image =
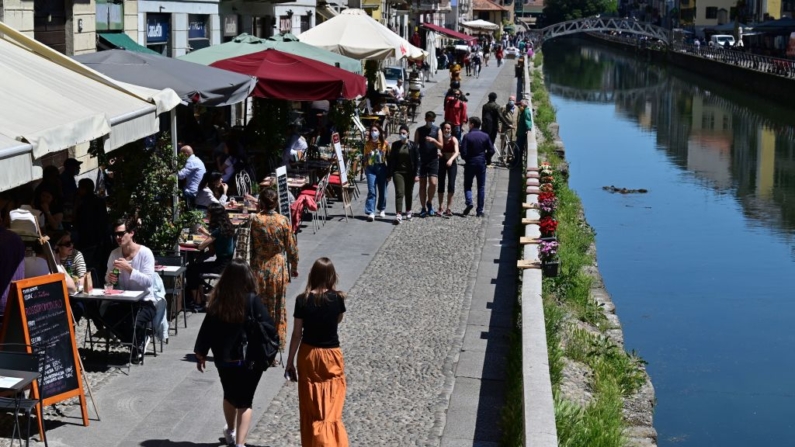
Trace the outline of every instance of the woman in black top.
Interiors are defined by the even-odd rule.
[[[213,350],[214,362],[219,374],[224,393],[223,410],[226,422],[223,432],[227,444],[244,445],[251,419],[251,412],[253,397],[263,372],[263,368],[249,367],[244,362],[245,321],[250,309],[254,310],[254,318],[269,328],[272,337],[277,337],[275,326],[262,302],[257,296],[257,285],[253,274],[245,261],[239,258],[230,261],[210,295],[206,315],[199,332],[194,350],[197,361],[197,370],[204,372],[208,351]]]
[[[399,140],[394,142],[389,152],[387,165],[389,170],[387,182],[394,178],[396,215],[395,224],[400,224],[403,219],[403,201],[405,200],[406,211],[404,216],[406,220],[411,220],[412,216],[412,201],[414,184],[419,181],[420,161],[420,157],[418,148],[409,138],[409,128],[405,125],[401,125],[399,131]]]
[[[348,437],[342,421],[342,413],[346,391],[343,356],[339,346],[337,327],[342,320],[345,309],[345,295],[336,289],[338,278],[333,263],[326,257],[317,260],[310,271],[305,292],[296,298],[294,322],[287,363],[287,373],[293,381],[298,381],[300,424],[302,446],[348,447]],[[297,372],[295,364],[297,352]]]

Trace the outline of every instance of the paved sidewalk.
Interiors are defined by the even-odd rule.
[[[490,284],[499,255],[492,249],[501,228],[507,170],[489,169],[486,218],[464,217],[415,219],[397,226],[392,225],[395,198],[389,185],[387,221],[366,222],[361,215],[367,185],[361,185],[362,197],[352,205],[357,217],[345,223],[339,202],[330,211],[336,216],[314,235],[310,225],[299,235],[300,277],[288,288],[288,308],[293,309],[294,298],[303,287],[309,267],[320,255],[332,257],[341,276],[341,289],[349,291],[348,312],[340,330],[349,383],[344,417],[353,446],[387,446],[438,445],[449,440],[483,440],[478,433],[487,433],[495,440],[501,397],[491,395],[491,383],[479,380],[503,376],[499,367],[499,338],[490,337],[483,354],[491,360],[483,365],[482,355],[470,345],[483,343],[479,336],[489,318],[493,324],[489,334],[500,334],[500,311],[511,312],[502,299],[492,300],[495,290]],[[203,315],[196,314],[157,358],[148,357],[145,366],[134,366],[129,376],[111,373],[98,382],[94,392],[103,421],[97,421],[90,406],[91,427],[81,427],[74,406],[60,405],[61,421],[48,424],[50,446],[217,446],[221,444],[221,387],[212,365],[202,375],[188,358]],[[282,368],[273,368],[264,375],[256,396],[250,446],[299,446],[296,387],[284,381]],[[480,106],[488,91],[497,91],[503,103],[513,82],[512,63],[507,68],[485,67],[480,79],[464,78],[463,90],[470,93],[470,114],[479,115]],[[437,74],[438,84],[427,86],[421,118],[428,109],[442,113],[442,96],[447,89],[446,71]],[[455,211],[463,209],[463,169],[459,168]],[[490,316],[484,307],[489,301],[499,306]],[[445,427],[463,426],[450,437]]]

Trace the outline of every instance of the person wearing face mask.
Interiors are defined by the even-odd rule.
[[[417,128],[414,135],[414,142],[419,148],[420,159],[419,182],[419,197],[422,207],[420,217],[426,217],[426,215],[435,216],[436,212],[433,208],[432,203],[435,196],[438,179],[440,150],[442,147],[442,136],[440,127],[434,125],[436,114],[429,110],[425,115],[426,126]]]
[[[477,193],[477,217],[483,217],[484,213],[486,170],[486,157],[493,152],[493,145],[488,135],[481,130],[481,120],[477,117],[470,117],[468,121],[469,127],[469,131],[464,137],[461,143],[460,153],[465,162],[464,171],[464,189],[466,206],[462,213],[464,217],[469,214],[473,207],[472,187],[474,179],[477,179],[478,186]]]
[[[459,154],[459,143],[455,136],[452,135],[452,125],[448,122],[444,122],[441,127],[443,137],[442,156],[440,160],[439,183],[438,193],[439,203],[439,210],[445,217],[452,217],[452,212],[450,207],[453,199],[455,188],[455,181],[457,173],[457,164],[455,161]],[[445,188],[447,187],[447,205],[445,210],[444,203]]]
[[[400,224],[404,218],[408,220],[412,220],[412,207],[413,189],[415,182],[420,181],[420,154],[417,145],[409,139],[409,127],[402,124],[399,129],[399,140],[393,143],[388,156],[389,179],[394,179],[395,197],[395,225]],[[403,206],[404,200],[406,211],[403,215]]]
[[[500,130],[501,136],[501,148],[500,159],[505,162],[503,158],[505,153],[505,149],[510,141],[515,141],[515,131],[517,124],[517,112],[515,102],[515,96],[511,95],[506,105],[500,110],[501,120],[501,126]]]
[[[461,91],[458,89],[454,89],[452,96],[448,96],[445,101],[444,112],[445,112],[444,117],[445,121],[450,122],[453,127],[452,132],[460,142],[461,140],[461,128],[467,121],[467,104],[461,101]]]
[[[382,130],[378,124],[374,124],[369,127],[368,137],[364,147],[363,158],[364,167],[367,179],[368,193],[365,205],[365,212],[368,221],[373,221],[376,217],[375,212],[377,208],[379,218],[385,218],[386,198],[386,190],[388,179],[388,174],[387,159],[389,151],[389,147],[386,141]]]

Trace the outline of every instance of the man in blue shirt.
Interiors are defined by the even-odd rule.
[[[206,171],[204,164],[194,153],[192,147],[185,145],[180,150],[180,152],[188,157],[185,166],[178,172],[178,178],[185,181],[183,192],[186,199],[195,199],[196,195],[198,191],[198,187]]]
[[[481,130],[481,119],[477,117],[470,117],[468,123],[470,131],[463,137],[460,150],[461,157],[465,161],[464,172],[464,184],[465,200],[466,206],[463,212],[464,217],[473,209],[472,191],[473,179],[477,178],[478,187],[477,208],[477,217],[484,217],[484,212],[486,169],[486,158],[491,156],[494,152],[493,144],[488,134]]]

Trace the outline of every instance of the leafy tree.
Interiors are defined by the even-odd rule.
[[[545,24],[546,26],[561,22],[594,16],[599,14],[612,13],[616,12],[617,8],[616,0],[545,0],[545,6],[543,11],[545,18]]]
[[[109,201],[111,205],[111,218],[129,217],[138,219],[140,223],[136,235],[136,240],[153,250],[157,254],[173,250],[178,240],[181,230],[200,222],[200,216],[193,212],[185,212],[184,201],[178,201],[176,208],[179,217],[174,216],[175,209],[173,198],[179,194],[176,176],[179,166],[184,165],[186,159],[183,154],[174,162],[170,135],[163,133],[156,143],[154,148],[146,148],[142,140],[125,145],[108,156],[114,160],[110,168],[114,174],[114,186]]]

